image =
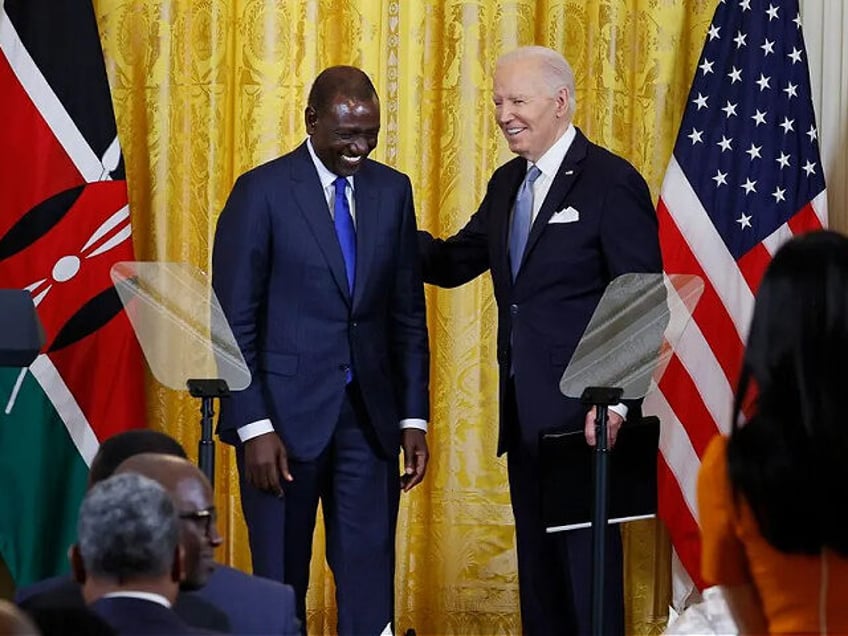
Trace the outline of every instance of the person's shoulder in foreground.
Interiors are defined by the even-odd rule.
[[[292,636],[300,633],[299,624],[295,615],[295,601],[293,588],[278,582],[245,573],[235,568],[218,564],[204,587],[189,594],[199,597],[221,609],[227,614],[232,632],[243,634],[268,634]]]

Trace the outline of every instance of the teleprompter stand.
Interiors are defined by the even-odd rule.
[[[560,391],[565,396],[580,399],[588,408],[595,407],[596,440],[593,471],[594,492],[591,518],[593,555],[592,576],[592,635],[604,635],[604,603],[607,525],[610,521],[608,512],[610,485],[608,481],[611,451],[607,435],[609,407],[625,400],[638,401],[656,386],[703,290],[703,282],[695,276],[665,275],[660,273],[622,274],[608,285],[560,381]],[[547,527],[548,532],[568,531],[586,526],[589,519],[575,519],[560,527]],[[641,449],[648,467],[656,461],[657,447],[655,441],[652,449]],[[643,518],[656,511],[636,510],[630,518]]]
[[[214,379],[188,379],[186,385],[191,396],[201,400],[201,437],[198,443],[198,463],[201,470],[206,476],[214,488],[215,462],[215,445],[213,437],[214,403],[215,398],[223,398],[229,396],[229,389],[225,380],[218,378]]]
[[[251,376],[228,323],[206,275],[188,263],[149,262],[119,262],[112,267],[111,276],[152,373],[160,384],[177,391],[188,389],[191,396],[201,400],[201,436],[198,449],[198,465],[214,487],[215,445],[213,439],[214,399],[227,397],[230,392],[243,390],[251,383]]]
[[[608,478],[609,446],[607,437],[608,433],[608,406],[620,403],[623,392],[622,388],[596,387],[586,387],[580,399],[583,404],[596,409],[595,427],[596,436],[594,474],[594,492],[592,548],[593,559],[592,564],[592,607],[593,633],[603,635],[603,605],[605,584],[606,542],[608,511]]]

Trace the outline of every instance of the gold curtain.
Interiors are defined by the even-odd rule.
[[[574,67],[578,85],[576,122],[591,139],[630,159],[646,177],[656,198],[715,0],[201,0],[94,0],[127,168],[136,252],[140,260],[187,261],[208,272],[216,218],[237,175],[290,149],[305,138],[302,114],[311,80],[325,66],[344,63],[361,67],[373,78],[382,102],[382,136],[374,157],[408,173],[414,183],[419,225],[443,236],[458,230],[476,208],[492,170],[510,156],[492,117],[491,70],[498,54],[521,44],[539,43],[562,50]],[[495,457],[496,422],[495,307],[488,277],[456,290],[427,290],[432,349],[432,460],[425,483],[403,498],[397,542],[397,627],[400,632],[414,625],[420,634],[520,634],[513,532],[504,461]],[[668,596],[669,547],[661,528],[644,522],[625,530],[628,625],[630,633],[656,633],[664,621]],[[218,558],[247,570],[251,569],[232,449],[218,444],[216,501],[227,540]],[[169,391],[150,379],[147,386],[150,425],[175,435],[195,456],[199,432],[197,404],[184,394]],[[311,633],[333,633],[335,623],[332,581],[324,563],[323,534],[318,530],[309,596]]]

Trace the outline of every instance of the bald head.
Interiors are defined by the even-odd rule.
[[[156,481],[168,492],[174,502],[181,521],[181,540],[185,553],[186,578],[182,585],[183,589],[198,589],[205,584],[215,567],[214,549],[223,542],[216,525],[217,514],[213,501],[212,487],[205,475],[193,464],[183,457],[154,453],[141,453],[128,458],[119,465],[115,473],[137,473]]]
[[[131,456],[120,463],[115,472],[117,474],[127,472],[132,472],[140,474],[155,480],[173,496],[177,494],[178,484],[184,481],[196,482],[211,493],[211,486],[205,476],[199,468],[184,458],[160,453],[146,452]]]

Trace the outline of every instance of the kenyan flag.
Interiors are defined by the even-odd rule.
[[[4,0],[0,12],[0,288],[24,288],[31,292],[45,331],[45,349],[29,369],[0,369],[0,552],[19,586],[67,570],[66,548],[74,541],[77,510],[84,490],[88,465],[101,440],[117,432],[144,425],[141,353],[108,274],[116,261],[134,260],[123,163],[91,0]]]

